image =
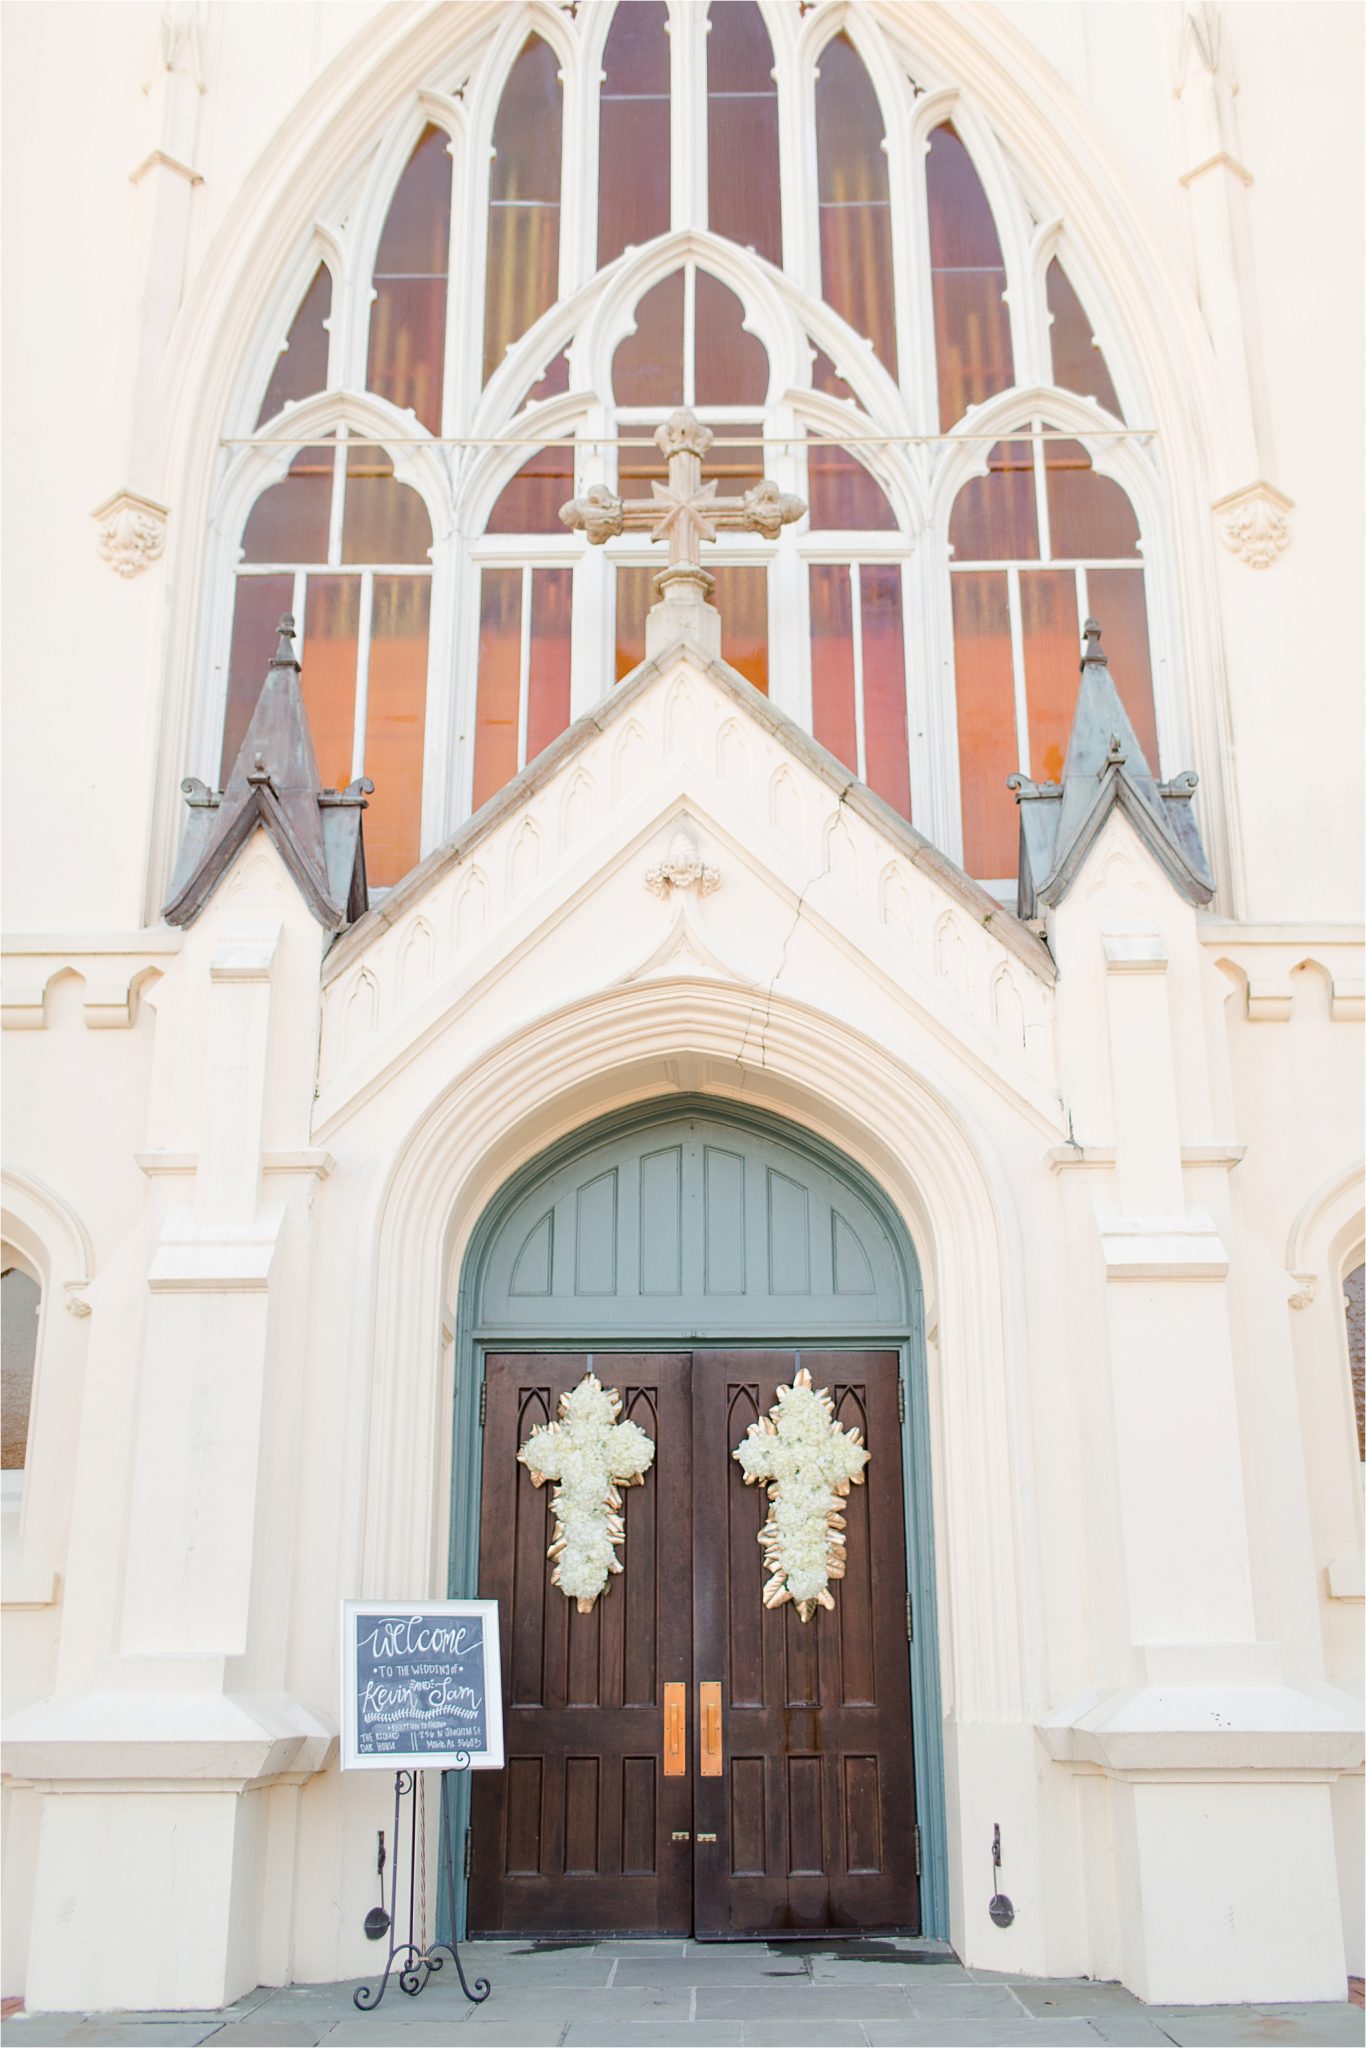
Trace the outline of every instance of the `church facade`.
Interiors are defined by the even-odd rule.
[[[984,1969],[1116,1979],[1161,2002],[1339,1999],[1362,1962],[1361,673],[1340,616],[1363,536],[1340,456],[1360,346],[1340,209],[1361,184],[1346,83],[1360,67],[1356,9],[904,0],[287,0],[270,8],[138,3],[74,14],[61,4],[9,8],[10,291],[46,308],[9,353],[4,1248],[4,1989],[37,2010],[212,2007],[253,1986],[365,1975],[385,1776],[338,1767],[341,1601],[499,1600],[507,1763],[463,1783],[454,1820],[422,1793],[422,1912],[484,1935],[928,1936]],[[600,1596],[573,1599],[550,1501],[517,1453],[591,1372],[653,1446]],[[865,1460],[803,1554],[735,1457],[806,1373]]]

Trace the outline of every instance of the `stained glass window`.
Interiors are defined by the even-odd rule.
[[[419,858],[429,629],[431,522],[419,493],[397,479],[384,451],[344,439],[302,450],[284,479],[261,494],[247,521],[236,591],[220,771],[223,782],[231,771],[274,650],[277,619],[291,611],[300,625],[294,648],[301,665],[301,687],[323,784],[338,789],[364,773],[375,782],[364,825],[369,880],[379,888],[396,882]]]
[[[429,431],[440,433],[443,383],[451,204],[451,167],[446,133],[429,126],[423,133],[396,188],[376,255],[367,380],[368,387],[401,408],[411,408]]]
[[[41,1306],[41,1288],[37,1279],[23,1267],[6,1262],[0,1277],[0,1355],[2,1359],[0,1395],[0,1466],[6,1471],[21,1471],[25,1468]]]
[[[257,420],[257,426],[274,417],[286,405],[323,390],[327,383],[329,338],[327,328],[331,310],[332,280],[326,265],[319,266],[293,319],[285,344],[273,371]]]
[[[707,22],[708,158],[708,225],[711,231],[750,248],[776,266],[782,263],[781,196],[779,178],[778,99],[771,44],[756,0],[713,0]]]
[[[669,230],[670,218],[670,48],[665,0],[628,0],[615,10],[604,53],[599,132],[598,263],[606,265],[631,245],[637,246]]]
[[[562,90],[556,56],[545,41],[533,35],[525,43],[509,74],[494,122],[486,267],[483,375],[485,382],[500,365],[508,349],[556,300],[558,292],[561,177]]]
[[[595,0],[486,37],[456,31],[464,55],[422,83],[429,127],[378,144],[395,175],[384,193],[356,166],[296,261],[293,313],[240,410],[280,454],[245,523],[231,619],[215,656],[224,696],[222,763],[230,766],[258,693],[281,612],[295,613],[314,743],[329,783],[369,772],[378,786],[365,826],[372,879],[383,886],[421,851],[421,826],[449,832],[565,727],[571,693],[584,704],[639,663],[663,549],[633,529],[596,554],[560,522],[560,507],[588,481],[646,498],[668,475],[652,431],[677,406],[695,407],[715,434],[702,475],[727,497],[766,477],[807,497],[808,516],[773,539],[727,531],[706,549],[727,660],[907,816],[916,786],[920,826],[1003,888],[1016,866],[1017,814],[1004,780],[1017,767],[1043,780],[1059,774],[1075,701],[1080,620],[1098,615],[1113,676],[1151,765],[1158,768],[1150,582],[1161,537],[1138,530],[1158,496],[1120,487],[1157,462],[1154,442],[1122,429],[1118,392],[1092,324],[1092,271],[1067,219],[1035,266],[1029,237],[1058,214],[1043,173],[1021,194],[967,92],[950,122],[932,115],[878,9],[849,8],[832,36],[818,11],[765,0]],[[363,444],[353,404],[301,446],[289,442],[290,406],[329,389],[374,392],[410,415],[381,450]],[[1111,418],[1067,435],[1046,428],[1041,397],[973,416],[1024,381],[1092,398]],[[441,700],[427,740],[426,655],[433,618],[442,624]],[[372,269],[335,280],[326,235]],[[980,462],[982,472],[947,494],[941,479]],[[439,762],[440,786],[422,790],[423,756]]]
[[[1366,1265],[1358,1263],[1346,1275],[1343,1282],[1343,1293],[1348,1350],[1359,1458],[1366,1463]]]
[[[960,419],[967,407],[1009,388],[1014,380],[1009,314],[1004,298],[1006,277],[999,239],[988,201],[969,155],[952,124],[943,124],[932,132],[926,170],[932,288],[941,426],[946,429]]]
[[[1096,473],[1084,448],[1073,440],[1045,437],[1044,422],[1035,421],[1033,439],[998,443],[988,455],[986,474],[964,484],[954,505],[950,533],[958,744],[964,865],[981,880],[1008,881],[1014,874],[1018,848],[1016,808],[1004,779],[1018,769],[1040,782],[1060,779],[1076,701],[1081,623],[1089,614],[1098,617],[1113,679],[1153,772],[1159,768],[1147,605],[1137,521],[1126,492],[1112,480]]]
[[[871,341],[878,357],[895,377],[897,370],[890,194],[881,110],[868,73],[847,34],[840,33],[821,51],[816,89],[816,131],[822,296],[860,335]]]
[[[1061,387],[1092,398],[1118,418],[1123,417],[1104,356],[1095,341],[1087,315],[1060,262],[1055,258],[1049,264],[1046,276],[1047,307],[1051,323],[1051,344],[1054,382]]]

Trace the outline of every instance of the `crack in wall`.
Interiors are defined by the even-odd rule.
[[[778,962],[763,997],[763,1019],[758,1036],[758,1065],[766,1071],[766,1044],[771,1015],[772,998],[778,982],[786,968],[789,948],[800,924],[806,900],[811,890],[831,873],[832,826],[825,834],[824,864],[801,885],[791,922],[783,939]],[[746,1021],[745,1032],[736,1056],[737,1065],[744,1065],[753,1023],[759,1012],[757,1003],[751,1009]],[[834,817],[837,823],[845,805],[844,794],[839,797]]]

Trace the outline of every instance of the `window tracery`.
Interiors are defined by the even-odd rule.
[[[1145,480],[1143,530],[1126,482],[1157,474],[1147,444],[1092,439],[1124,432],[1120,395],[1058,226],[1031,245],[1034,216],[1009,194],[999,155],[979,174],[980,120],[948,89],[925,101],[858,15],[816,46],[786,0],[732,0],[709,8],[637,0],[555,24],[534,9],[488,53],[489,77],[463,66],[460,104],[435,77],[368,200],[370,227],[347,220],[348,246],[375,254],[351,275],[324,239],[301,281],[286,345],[257,375],[254,427],[277,437],[305,403],[308,437],[249,506],[216,668],[226,679],[214,749],[232,759],[280,611],[299,617],[305,692],[324,777],[376,781],[365,830],[372,881],[391,883],[640,659],[654,570],[648,545],[623,535],[593,564],[558,523],[558,505],[594,481],[642,494],[663,471],[649,437],[667,410],[691,403],[718,434],[708,470],[728,492],[768,468],[809,498],[810,519],[779,537],[729,536],[712,562],[726,658],[977,877],[1003,887],[1014,876],[1017,827],[1007,774],[1056,775],[1075,694],[1081,619],[1100,614],[1115,679],[1157,767],[1153,586],[1162,551]],[[396,479],[394,458],[429,437],[442,505]],[[342,394],[365,387],[375,402],[374,445],[361,446]],[[810,174],[779,180],[779,153],[796,123]],[[586,178],[566,139],[597,123]],[[681,80],[706,106],[680,105]],[[901,126],[922,148],[902,157]]]

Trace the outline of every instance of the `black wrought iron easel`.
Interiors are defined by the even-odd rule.
[[[393,1849],[387,1917],[383,1928],[391,1937],[385,1969],[377,1985],[361,1984],[352,1995],[355,2006],[363,2011],[375,2010],[383,1996],[397,1961],[399,1987],[406,1995],[417,1996],[444,1966],[443,1950],[453,1960],[462,1991],[471,2003],[481,2003],[491,1995],[489,1979],[476,1976],[472,1990],[461,1961],[453,1926],[450,1942],[426,1941],[425,1912],[421,1944],[415,1939],[418,1880],[418,1809],[421,1796],[418,1771],[399,1769],[395,1775]],[[453,1831],[447,1797],[447,1782],[456,1771],[470,1769],[467,1754],[441,1771],[440,1817],[445,1843],[449,1910],[455,1915],[456,1895]],[[401,1828],[405,1801],[408,1805],[408,1879],[407,1940],[400,1939],[398,1894],[403,1857]],[[381,1838],[381,1896],[383,1892],[383,1851]]]

